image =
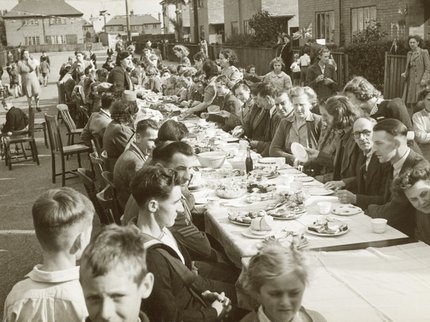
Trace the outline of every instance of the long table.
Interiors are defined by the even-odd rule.
[[[212,200],[212,204],[206,206],[207,210],[205,214],[205,230],[222,244],[228,257],[236,266],[240,268],[242,257],[249,257],[256,253],[261,240],[244,237],[241,233],[248,228],[236,225],[228,221],[228,211],[232,209],[242,210],[263,210],[268,205],[263,202],[246,205],[241,199],[229,200],[223,200],[216,197],[214,191],[207,187],[201,191],[195,192],[196,200],[204,198]],[[348,224],[350,231],[344,235],[335,237],[322,237],[304,234],[309,241],[308,249],[315,250],[324,250],[328,251],[358,249],[369,247],[379,247],[399,244],[411,241],[408,236],[388,225],[386,232],[381,234],[373,233],[371,229],[370,217],[362,213],[357,215],[345,217],[333,216]],[[273,228],[274,236],[278,235],[285,229],[301,233],[306,232],[306,227],[321,217],[316,204],[320,201],[330,201],[333,207],[340,204],[337,197],[329,196],[312,196],[306,200],[307,213],[296,220],[276,220]],[[295,169],[287,165],[280,171],[280,176],[267,181],[276,185],[280,191],[288,191],[289,187],[285,186],[286,176],[295,176]],[[321,183],[313,179],[309,182],[293,182],[293,184],[299,184],[305,192],[312,187],[323,187]],[[228,160],[224,167],[229,167]]]

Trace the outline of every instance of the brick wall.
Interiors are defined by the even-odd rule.
[[[11,46],[17,46],[20,44],[25,45],[25,37],[39,37],[40,41],[40,44],[45,44],[45,36],[76,34],[78,39],[78,43],[84,43],[84,38],[82,26],[85,22],[81,19],[75,18],[75,22],[62,25],[50,25],[48,19],[44,19],[44,29],[41,20],[38,25],[24,25],[21,19],[5,19],[5,23],[8,45]]]
[[[381,28],[391,36],[391,25],[397,23],[402,16],[398,13],[399,5],[405,2],[397,0],[327,0],[323,1],[317,0],[299,0],[299,23],[300,27],[306,27],[311,21],[313,26],[313,34],[316,35],[316,25],[315,12],[322,11],[335,10],[335,43],[340,44],[339,21],[339,1],[341,1],[342,7],[342,22],[344,38],[346,43],[351,42],[351,9],[354,8],[369,6],[376,6],[377,14],[377,21],[381,23]],[[422,25],[429,14],[430,9],[423,4],[428,0],[405,0],[408,7],[408,15],[406,18],[406,34],[408,34],[409,27]],[[428,20],[425,27],[427,35],[430,36],[430,23]]]

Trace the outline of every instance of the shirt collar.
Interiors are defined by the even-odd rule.
[[[410,149],[409,147],[407,151],[397,162],[393,163],[393,169],[394,169],[393,173],[393,177],[397,177],[400,173],[403,166],[406,160],[409,155],[410,151]]]
[[[28,277],[32,280],[36,282],[49,283],[62,283],[75,280],[79,280],[79,265],[65,270],[55,271],[45,271],[41,270],[43,264],[39,264],[34,267],[32,271],[25,276]]]
[[[271,322],[269,318],[268,318],[264,312],[263,307],[262,305],[258,308],[257,313],[257,321],[262,322]]]
[[[110,119],[111,117],[111,116],[110,112],[102,109],[100,109],[100,113],[105,115],[109,117]]]

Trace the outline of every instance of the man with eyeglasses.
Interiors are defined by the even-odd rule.
[[[354,140],[362,152],[359,157],[356,168],[356,176],[348,180],[340,181],[347,190],[339,190],[336,195],[342,203],[349,203],[354,204],[365,210],[371,204],[382,204],[384,201],[384,194],[387,180],[390,169],[389,163],[380,163],[377,157],[373,152],[373,143],[372,139],[373,131],[376,121],[369,117],[361,117],[354,122],[353,129]]]

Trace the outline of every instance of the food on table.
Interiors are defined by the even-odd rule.
[[[259,234],[259,233],[263,233],[265,234],[270,231],[272,230],[273,220],[274,219],[270,216],[264,215],[264,216],[251,219],[251,223],[250,228],[251,232]]]
[[[266,193],[277,190],[276,189],[276,185],[275,184],[261,183],[253,182],[249,182],[247,185],[247,191],[251,193],[254,192],[262,193]]]
[[[349,230],[348,225],[338,220],[326,218],[324,218],[316,221],[311,225],[307,227],[308,231],[317,233],[323,235],[339,235]]]
[[[251,176],[255,178],[257,181],[262,179],[263,178],[268,178],[268,179],[277,177],[279,174],[277,167],[257,167],[251,172]]]
[[[218,185],[218,186],[215,191],[216,195],[221,198],[228,199],[233,199],[238,198],[242,196],[246,193],[246,190],[241,183],[230,182],[232,183],[222,184]]]
[[[303,204],[302,205],[298,205],[294,203],[290,203],[292,204],[285,204],[280,207],[273,209],[267,210],[267,213],[272,216],[276,219],[286,219],[284,220],[294,219],[298,218],[306,212],[306,210]]]
[[[245,198],[245,202],[250,203],[260,202],[264,201],[280,199],[282,197],[278,194],[274,193],[268,193],[264,194],[252,194],[248,196]]]
[[[244,225],[250,225],[252,220],[259,217],[266,216],[266,212],[264,211],[260,211],[256,212],[233,212],[229,213],[229,220],[234,223]]]

